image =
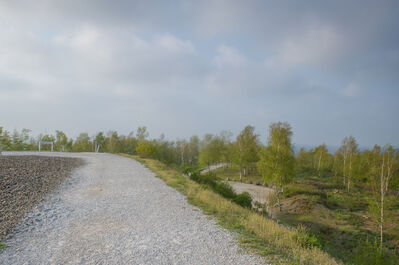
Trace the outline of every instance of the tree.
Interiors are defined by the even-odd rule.
[[[63,152],[67,151],[71,151],[72,147],[72,142],[67,140],[69,139],[68,138],[64,132],[57,130],[56,131],[56,140],[54,144],[54,149],[57,151]]]
[[[284,185],[292,181],[294,174],[294,169],[295,159],[291,143],[292,132],[291,127],[288,123],[277,122],[279,123],[272,123],[269,127],[269,134],[267,146],[262,148],[260,155],[260,160],[258,163],[258,168],[262,175],[265,181],[271,183],[274,187],[280,211],[282,210],[280,199],[280,193],[282,193]]]
[[[371,152],[365,152],[364,156],[366,156],[368,168],[368,182],[372,189],[373,199],[369,201],[369,208],[371,213],[376,217],[375,220],[379,226],[380,232],[380,246],[382,250],[383,244],[384,213],[384,207],[387,193],[391,184],[392,179],[397,178],[399,165],[398,156],[398,151],[394,150],[392,146],[388,145],[382,149],[376,144]]]
[[[21,134],[16,130],[15,129],[12,135],[12,150],[19,151],[25,150],[24,149],[23,140]]]
[[[236,142],[234,146],[233,156],[233,160],[235,164],[239,165],[240,169],[240,181],[242,181],[242,170],[244,167],[244,175],[246,175],[246,168],[252,163],[256,163],[259,159],[259,155],[258,155],[260,147],[259,144],[258,135],[254,133],[255,128],[253,126],[247,125],[236,138]]]
[[[225,148],[224,141],[222,137],[211,135],[213,134],[206,134],[203,139],[201,143],[201,146],[199,156],[199,161],[201,165],[206,166],[210,169],[210,165],[221,161],[224,157],[224,152]]]
[[[304,147],[301,147],[299,151],[296,155],[296,167],[299,169],[309,169],[313,168],[313,156],[311,151],[306,151]]]
[[[191,164],[197,164],[198,160],[199,152],[199,147],[200,141],[198,136],[195,135],[191,137],[190,136],[190,140],[188,144],[189,153],[189,157],[188,159]]]
[[[339,151],[342,155],[342,163],[343,163],[342,167],[343,185],[347,184],[347,191],[350,192],[350,188],[352,183],[352,178],[355,173],[356,175],[355,168],[353,165],[354,159],[356,158],[355,155],[357,152],[357,144],[355,139],[353,136],[349,136],[344,138],[341,145]]]
[[[105,150],[106,138],[103,132],[99,132],[95,137],[95,151],[99,152],[101,150],[103,153]]]
[[[115,131],[110,131],[107,133],[108,137],[106,138],[105,145],[105,150],[108,152],[112,153],[116,153],[120,152],[120,140],[117,132]]]
[[[156,142],[154,141],[139,141],[136,150],[139,155],[143,157],[154,157],[157,151]]]
[[[0,154],[1,152],[1,151],[10,150],[11,150],[12,146],[12,142],[10,137],[8,131],[3,129],[3,127],[0,127]]]
[[[88,134],[89,133],[80,133],[80,134],[73,145],[73,151],[78,152],[87,152],[92,151],[92,143]]]
[[[138,127],[136,135],[136,137],[139,142],[144,141],[148,138],[149,134],[147,130],[147,127],[145,126],[141,127]]]

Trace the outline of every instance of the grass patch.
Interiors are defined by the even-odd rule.
[[[215,216],[220,225],[233,231],[238,233],[240,237],[240,242],[246,247],[265,257],[268,263],[285,264],[341,264],[328,254],[314,245],[314,240],[311,236],[307,236],[305,231],[299,229],[283,227],[272,220],[264,217],[253,211],[242,207],[216,193],[185,177],[174,169],[169,168],[160,162],[152,159],[144,159],[136,156],[122,155],[139,161],[145,165],[167,184],[186,195],[188,202],[202,209],[206,214]]]
[[[0,249],[3,249],[8,247],[8,246],[1,243],[0,244]]]

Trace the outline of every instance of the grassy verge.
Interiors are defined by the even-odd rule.
[[[8,246],[1,243],[0,244],[0,249],[3,249],[8,247]]]
[[[142,163],[155,173],[170,186],[176,189],[187,196],[188,202],[202,209],[205,213],[216,217],[219,224],[226,228],[238,233],[241,243],[246,247],[265,257],[266,261],[270,263],[287,264],[340,264],[329,255],[318,248],[313,246],[303,230],[299,229],[290,229],[282,226],[273,221],[262,216],[255,212],[239,206],[206,188],[186,178],[174,169],[169,168],[161,162],[151,159],[144,159],[136,156],[122,155],[136,160]]]

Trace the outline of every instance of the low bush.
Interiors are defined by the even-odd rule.
[[[235,198],[237,195],[233,189],[231,185],[225,182],[218,182],[215,186],[213,190],[221,195],[226,198],[231,199]]]
[[[191,174],[190,175],[190,179],[200,184],[202,184],[210,186],[212,188],[214,188],[217,184],[215,175],[210,173],[208,174],[200,174],[195,172]]]
[[[239,205],[245,208],[251,209],[252,207],[252,199],[249,193],[248,192],[244,192],[238,195],[234,198],[233,197],[233,202],[234,202]]]

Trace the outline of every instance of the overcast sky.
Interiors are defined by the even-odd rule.
[[[9,130],[28,128],[35,134],[52,133],[58,128],[73,137],[84,131],[93,134],[99,131],[115,130],[125,135],[143,125],[148,127],[151,137],[157,138],[163,132],[169,140],[229,130],[235,135],[247,125],[253,125],[265,143],[269,123],[277,121],[288,121],[293,128],[295,145],[338,145],[345,136],[354,135],[361,146],[390,143],[399,146],[399,1],[264,1],[150,1],[60,0],[14,1],[0,0],[0,125]]]

